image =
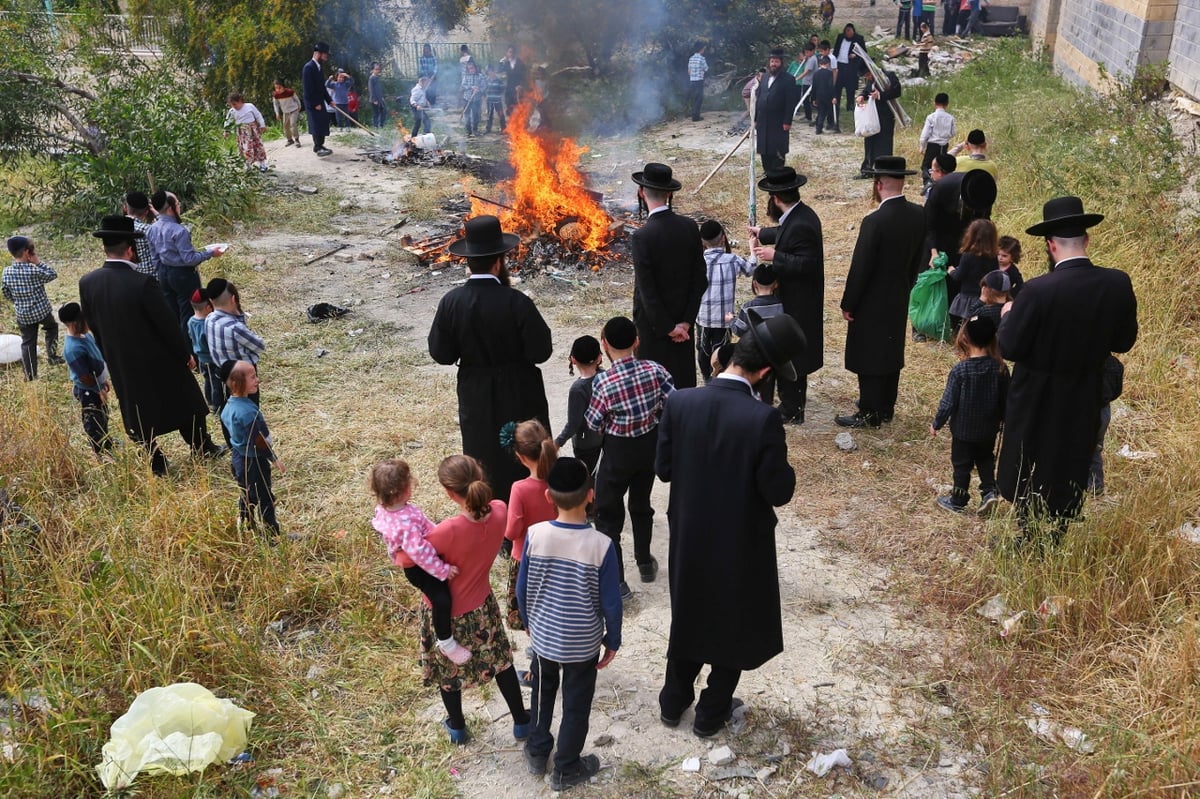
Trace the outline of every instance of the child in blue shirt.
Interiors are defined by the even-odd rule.
[[[225,381],[231,395],[221,413],[221,422],[229,430],[233,473],[240,489],[239,508],[239,523],[253,523],[256,514],[276,537],[280,531],[276,518],[272,485],[272,465],[283,474],[284,468],[273,451],[269,428],[259,406],[248,397],[259,390],[259,378],[253,365],[244,361],[235,361],[229,366]]]
[[[205,319],[213,312],[213,306],[204,289],[196,289],[191,296],[191,305],[195,314],[188,320],[188,331],[196,361],[204,380],[204,393],[207,404],[213,413],[218,413],[224,399],[224,391],[220,377],[219,367],[213,362],[207,339]]]
[[[97,457],[113,447],[108,435],[108,413],[106,401],[111,387],[108,370],[98,346],[90,333],[78,302],[70,302],[61,307],[57,316],[67,329],[63,350],[63,356],[69,369],[73,385],[73,394],[80,403],[83,428]]]

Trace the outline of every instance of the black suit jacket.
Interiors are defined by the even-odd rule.
[[[791,125],[796,106],[800,96],[793,76],[781,68],[779,73],[768,88],[769,75],[764,75],[759,83],[755,109],[756,141],[758,154],[786,154],[790,147],[790,131],[783,128]]]
[[[862,59],[853,52],[852,46],[849,58],[849,63],[852,68],[852,73],[857,77],[866,72],[867,68]],[[843,33],[839,33],[831,50],[831,56],[840,71],[846,66],[836,61],[842,44],[846,39]],[[866,43],[864,37],[856,31],[855,35],[849,40],[852,44],[856,43],[866,50]],[[839,81],[849,80],[839,71]]]
[[[317,110],[316,106],[321,105],[322,109],[330,100],[320,65],[311,59],[305,63],[302,72],[302,84],[305,106],[307,110]]]
[[[672,612],[668,657],[741,669],[756,668],[783,650],[780,600],[775,543],[776,516],[773,508],[788,503],[795,489],[795,473],[787,458],[787,444],[779,410],[754,398],[743,382],[718,377],[705,387],[673,392],[667,399],[659,426],[655,470],[659,478],[671,484],[668,514],[670,535],[669,578]]]
[[[804,333],[807,344],[804,354],[795,360],[799,374],[809,374],[823,367],[823,293],[824,287],[823,242],[821,223],[814,209],[800,202],[789,213],[781,226],[761,229],[760,242],[776,247],[773,266],[779,281],[778,295],[786,313],[796,319]]]

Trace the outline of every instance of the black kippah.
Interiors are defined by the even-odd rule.
[[[547,484],[551,490],[562,493],[570,493],[585,487],[589,478],[589,470],[582,460],[572,457],[559,457],[552,467],[547,477]]]

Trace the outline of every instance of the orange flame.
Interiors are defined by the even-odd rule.
[[[510,161],[516,172],[515,179],[500,186],[513,209],[499,209],[503,229],[536,235],[544,231],[556,231],[561,224],[569,220],[575,223],[572,236],[586,250],[602,250],[610,237],[608,216],[585,189],[585,180],[578,170],[579,158],[589,150],[568,138],[540,134],[527,130],[529,118],[541,98],[531,91],[512,111],[506,127],[510,140]],[[472,198],[471,216],[496,213],[496,207]]]

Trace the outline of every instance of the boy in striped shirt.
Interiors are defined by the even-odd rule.
[[[617,560],[612,540],[588,525],[586,509],[593,496],[588,466],[577,458],[560,457],[547,475],[547,496],[558,509],[557,519],[529,527],[517,582],[518,608],[531,638],[535,654],[531,665],[533,730],[523,752],[530,774],[544,775],[551,750],[556,749],[550,787],[557,792],[586,782],[599,771],[600,761],[596,755],[580,756],[588,731],[597,670],[610,664],[621,644],[622,605]],[[564,698],[557,745],[550,729],[560,682]]]

